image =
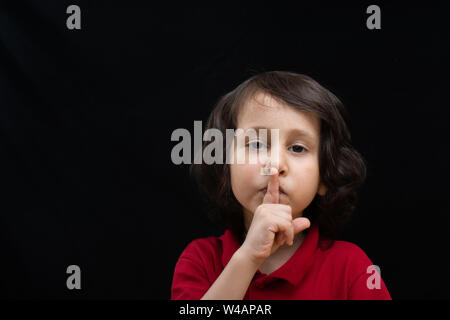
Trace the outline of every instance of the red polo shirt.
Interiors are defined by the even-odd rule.
[[[373,267],[368,268],[373,264],[367,256],[359,247],[352,243],[343,241],[337,241],[328,249],[319,248],[319,232],[317,227],[313,225],[304,239],[301,245],[290,259],[278,269],[269,274],[264,274],[258,270],[254,276],[245,295],[244,299],[257,300],[262,299],[270,300],[283,299],[287,300],[299,299],[392,299],[381,277]],[[172,284],[171,299],[187,299],[196,300],[202,297],[221,273],[239,246],[239,243],[230,230],[226,230],[222,236],[202,238],[192,241],[181,254],[175,268]]]

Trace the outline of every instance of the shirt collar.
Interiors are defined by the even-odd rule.
[[[293,255],[286,263],[276,270],[268,275],[263,275],[258,269],[257,274],[260,276],[264,276],[274,278],[281,278],[290,282],[291,284],[296,285],[302,280],[304,276],[309,270],[312,264],[315,252],[318,246],[319,238],[319,231],[317,226],[313,224],[310,228],[308,233],[300,246]],[[240,246],[236,236],[235,236],[228,228],[222,236],[221,235],[223,253],[222,254],[222,260],[223,266],[226,266],[232,256]]]

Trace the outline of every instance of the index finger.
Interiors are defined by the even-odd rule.
[[[276,168],[272,168],[272,169],[274,173],[269,176],[269,180],[267,188],[267,191],[264,197],[263,202],[265,204],[270,203],[274,203],[278,204],[279,202],[279,184],[278,171]]]

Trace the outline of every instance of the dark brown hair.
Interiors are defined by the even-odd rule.
[[[319,228],[321,237],[333,241],[343,225],[354,212],[357,200],[356,190],[364,181],[366,177],[366,166],[363,158],[351,145],[351,137],[347,126],[348,120],[347,112],[340,100],[332,93],[310,77],[306,75],[283,71],[270,71],[254,75],[230,92],[220,97],[208,119],[204,129],[217,128],[226,137],[226,129],[236,129],[238,114],[245,102],[257,92],[264,92],[280,102],[304,111],[310,112],[318,117],[321,123],[319,161],[320,180],[327,188],[327,192],[323,197],[317,194],[311,203],[303,212],[303,216],[309,218],[312,224],[317,224]],[[191,164],[190,172],[205,198],[209,217],[232,231],[242,243],[245,237],[245,230],[242,207],[233,194],[231,187],[229,164],[202,164]],[[203,149],[212,142],[208,141],[203,143]],[[224,146],[223,154],[225,155],[227,146]]]

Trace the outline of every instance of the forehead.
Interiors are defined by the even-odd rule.
[[[298,129],[309,132],[314,137],[318,138],[320,131],[320,119],[312,113],[305,111],[299,109],[280,102],[268,94],[261,92],[257,92],[254,96],[249,98],[242,107],[237,118],[237,128],[246,129],[256,127],[263,127],[271,129],[280,129],[280,134],[283,134],[283,131],[288,131]]]

